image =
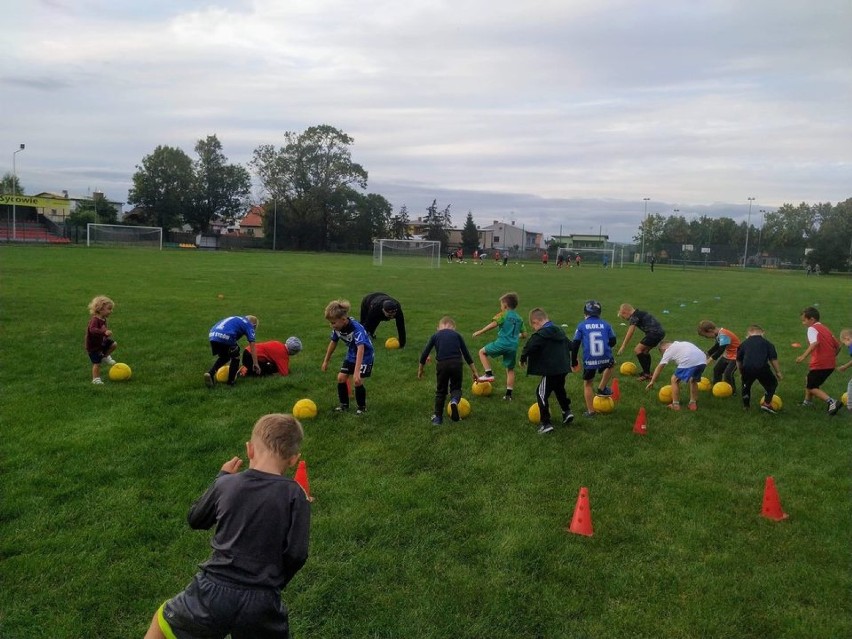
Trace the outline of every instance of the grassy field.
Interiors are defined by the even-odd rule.
[[[289,411],[297,399],[310,396],[321,407],[318,418],[307,423],[304,450],[314,495],[311,558],[283,594],[298,638],[374,637],[382,638],[852,637],[850,416],[827,417],[824,407],[800,408],[806,365],[795,365],[793,342],[806,342],[798,311],[815,303],[834,332],[852,323],[852,282],[848,279],[751,270],[573,269],[443,263],[436,271],[406,263],[373,267],[369,256],[24,247],[0,247],[2,436],[0,452],[0,638],[142,637],[156,606],[182,589],[208,554],[210,533],[189,530],[185,513],[228,457],[243,454],[252,423],[263,413]],[[786,404],[777,417],[702,393],[699,412],[671,414],[633,378],[620,378],[622,399],[612,415],[576,421],[542,438],[525,417],[538,379],[519,374],[513,404],[501,401],[505,372],[498,364],[495,395],[469,398],[474,409],[467,421],[430,426],[435,370],[416,380],[417,356],[441,315],[450,313],[466,337],[489,322],[504,291],[520,294],[522,316],[537,304],[572,331],[588,298],[597,298],[621,339],[625,330],[614,311],[626,300],[659,316],[671,337],[711,346],[695,333],[699,319],[713,320],[743,336],[748,323],[761,322],[778,348],[784,378],[778,392]],[[359,299],[372,290],[385,290],[403,301],[410,347],[388,352],[382,346],[394,325],[380,326],[374,376],[367,381],[369,414],[331,415],[336,399],[334,373],[319,371],[329,334],[322,308],[333,298]],[[206,331],[223,316],[250,313],[260,317],[258,340],[301,336],[305,350],[291,361],[291,376],[241,381],[235,388],[205,388],[200,376],[212,364]],[[119,347],[114,356],[134,369],[131,381],[93,387],[83,343],[88,301],[105,293],[117,302],[110,323]],[[595,535],[586,537],[566,533],[580,487],[588,487]],[[773,475],[789,519],[778,524],[759,516],[766,476]],[[567,387],[577,415],[582,412],[581,380],[572,374]],[[648,436],[631,433],[639,407],[648,410]],[[838,398],[849,377],[835,373],[824,388]],[[466,340],[474,352],[494,333]]]

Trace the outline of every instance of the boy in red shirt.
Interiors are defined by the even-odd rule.
[[[713,384],[723,380],[729,383],[733,390],[733,394],[736,395],[736,386],[734,376],[737,370],[737,351],[740,345],[740,339],[730,330],[716,326],[712,321],[702,320],[698,326],[698,334],[707,338],[714,339],[715,343],[707,352],[707,363],[708,367],[716,359],[716,364],[713,369]]]
[[[803,406],[811,406],[813,396],[826,402],[829,415],[836,415],[840,408],[840,402],[831,397],[819,388],[834,371],[836,364],[836,356],[840,349],[840,344],[828,327],[821,323],[818,309],[811,307],[806,307],[801,314],[801,322],[807,329],[808,347],[795,361],[800,363],[810,356],[809,369],[806,379],[806,386]]]

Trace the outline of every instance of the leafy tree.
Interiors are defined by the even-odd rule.
[[[819,226],[810,241],[812,250],[807,256],[806,260],[812,266],[819,264],[821,272],[827,273],[833,270],[838,271],[848,271],[852,266],[852,198],[833,206],[822,204],[813,207],[819,217]]]
[[[192,208],[195,182],[192,159],[179,148],[164,146],[157,146],[153,153],[143,158],[141,166],[137,165],[137,170],[133,177],[133,185],[128,195],[128,202],[142,206],[147,217],[145,223],[167,229],[181,225],[185,213]]]
[[[82,201],[78,202],[74,210],[67,218],[68,222],[73,226],[85,226],[89,223],[108,224],[115,224],[118,220],[118,212],[117,208],[102,197],[97,197],[92,200]]]
[[[644,245],[646,254],[650,255],[654,252],[654,248],[661,240],[665,220],[661,214],[650,214],[641,222],[637,235],[633,238],[636,243],[642,243],[644,236]]]
[[[427,209],[427,213],[424,220],[426,224],[426,232],[423,239],[434,241],[440,241],[442,247],[447,248],[449,241],[449,231],[451,224],[450,205],[440,212],[437,207],[437,200],[433,200],[432,204]]]
[[[389,239],[409,239],[412,237],[409,231],[410,221],[406,205],[402,205],[397,215],[391,217],[388,233]]]
[[[804,248],[808,246],[809,240],[816,232],[818,219],[816,210],[804,202],[795,207],[790,204],[784,204],[777,211],[765,213],[761,241],[766,248]]]
[[[479,234],[471,212],[469,211],[467,215],[466,221],[461,234],[462,247],[464,252],[468,254],[479,248]]]
[[[341,216],[346,217],[356,203],[352,197],[355,193],[353,186],[365,190],[367,183],[367,173],[360,164],[352,162],[349,147],[354,143],[351,137],[329,125],[312,126],[301,133],[285,132],[285,145],[278,149],[271,145],[261,145],[255,149],[250,165],[271,197],[277,201],[289,243],[296,248],[326,249],[332,235],[336,235],[341,225]]]
[[[5,173],[0,181],[0,194],[6,194],[11,195],[15,194],[20,195],[26,193],[20,183],[20,179],[16,176],[9,172]]]
[[[215,134],[197,142],[195,148],[198,158],[194,164],[194,179],[192,205],[184,212],[183,219],[195,232],[207,232],[212,221],[218,219],[230,224],[244,212],[251,185],[250,173],[240,165],[228,164],[220,142]]]
[[[353,204],[352,209],[353,216],[347,232],[350,241],[354,241],[360,248],[370,247],[376,238],[387,237],[391,218],[392,206],[390,202],[382,196],[377,194],[368,194],[364,195],[353,191],[350,196]]]

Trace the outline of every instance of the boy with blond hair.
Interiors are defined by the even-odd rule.
[[[243,460],[236,456],[225,462],[213,484],[190,508],[188,522],[191,528],[201,530],[217,527],[211,542],[213,552],[184,591],[165,603],[156,611],[145,638],[185,637],[289,637],[289,614],[281,599],[281,591],[304,565],[308,555],[310,519],[310,507],[304,490],[284,473],[298,462],[303,435],[302,425],[290,414],[269,414],[258,419],[245,446],[250,468],[239,473]]]
[[[112,331],[107,328],[107,320],[114,309],[114,303],[109,297],[101,295],[92,299],[88,306],[91,317],[88,323],[84,345],[92,365],[92,383],[96,385],[104,384],[100,376],[101,364],[113,365],[116,361],[110,356],[118,346],[112,338]]]
[[[549,406],[549,395],[554,393],[562,411],[562,424],[569,424],[575,419],[571,411],[571,402],[565,390],[565,381],[571,367],[571,344],[563,330],[551,322],[545,311],[539,307],[529,312],[529,323],[535,331],[524,346],[520,358],[521,366],[527,366],[527,375],[541,375],[541,380],[536,390],[536,399],[540,414],[539,434],[546,434],[554,431]]]
[[[502,356],[507,372],[506,392],[503,399],[511,401],[515,378],[515,369],[518,347],[520,338],[525,336],[525,328],[523,320],[516,310],[519,302],[517,293],[511,292],[501,296],[499,300],[501,309],[486,326],[473,333],[474,338],[498,327],[498,336],[496,340],[487,344],[479,352],[480,360],[484,369],[484,374],[478,378],[478,382],[494,382],[494,376],[488,357]]]
[[[363,415],[366,411],[366,391],[363,380],[371,376],[374,360],[374,349],[368,333],[362,325],[349,315],[352,306],[348,300],[333,300],[327,305],[324,315],[332,328],[329,344],[321,368],[324,373],[327,369],[329,361],[340,340],[347,344],[347,351],[337,376],[337,388],[339,403],[334,412],[344,412],[349,410],[349,378],[352,377],[357,406],[356,415]]]
[[[671,378],[672,403],[668,405],[669,410],[680,411],[680,382],[688,382],[690,399],[688,405],[689,410],[697,411],[698,383],[707,364],[704,352],[695,345],[689,342],[673,341],[662,341],[659,345],[662,357],[645,389],[650,390],[667,364],[672,360],[676,365],[676,369]]]
[[[628,328],[617,355],[621,355],[631,340],[637,327],[644,335],[640,342],[633,349],[642,371],[638,378],[641,381],[651,380],[651,367],[652,359],[649,352],[665,338],[665,331],[659,321],[651,313],[634,308],[630,303],[624,303],[619,306],[618,316],[628,323]]]
[[[455,320],[448,316],[444,316],[439,321],[436,332],[428,340],[420,356],[417,374],[418,379],[422,379],[425,365],[432,349],[436,351],[436,386],[434,412],[430,423],[437,426],[443,423],[444,406],[448,393],[450,396],[450,414],[452,421],[460,421],[458,405],[462,397],[463,361],[467,364],[476,381],[478,374],[472,358],[463,338],[456,330]]]
[[[757,380],[764,389],[765,393],[759,407],[764,411],[772,414],[776,412],[772,407],[771,402],[779,381],[783,377],[778,362],[777,352],[774,345],[764,337],[764,330],[758,325],[754,324],[748,327],[748,336],[740,345],[737,351],[737,364],[742,383],[742,401],[744,409],[748,409],[750,405],[750,395],[752,384]]]

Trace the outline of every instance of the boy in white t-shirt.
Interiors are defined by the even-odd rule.
[[[697,407],[698,383],[706,366],[706,355],[699,347],[689,342],[673,341],[664,341],[659,344],[662,357],[645,389],[650,390],[666,365],[671,361],[675,362],[677,367],[671,378],[672,402],[667,408],[676,411],[680,411],[679,390],[681,381],[688,382],[690,398],[688,405],[689,410],[696,411]]]

